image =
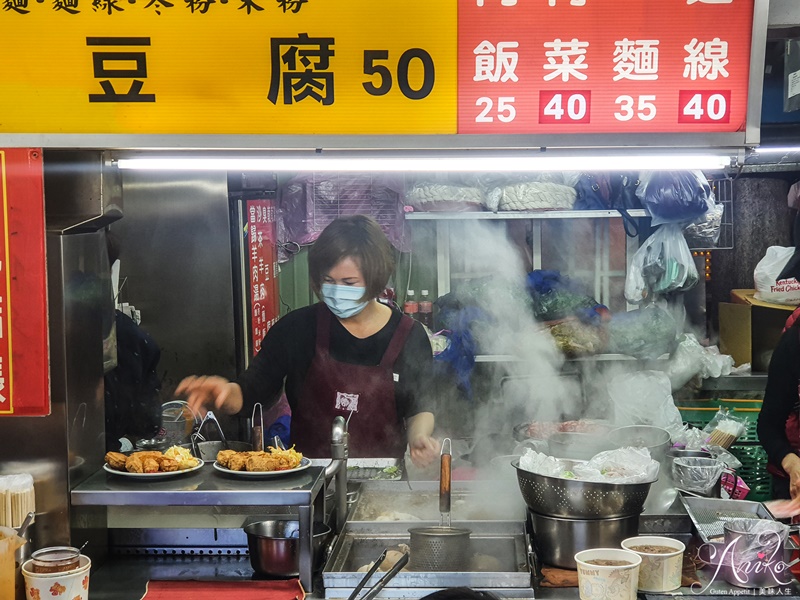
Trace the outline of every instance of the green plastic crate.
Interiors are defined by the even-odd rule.
[[[767,455],[762,446],[755,444],[747,445],[734,445],[730,448],[730,452],[742,463],[742,467],[737,470],[737,475],[743,479],[751,489],[745,500],[760,501],[770,500],[771,496],[771,475],[766,471],[767,461]]]

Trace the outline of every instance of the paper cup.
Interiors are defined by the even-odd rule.
[[[599,548],[580,551],[574,556],[577,566],[580,600],[636,600],[639,569],[642,559],[638,554],[623,549],[609,548]],[[607,565],[602,563],[606,561],[612,561],[625,563]],[[592,561],[601,561],[601,564],[592,564]]]
[[[43,600],[54,597],[72,600],[89,600],[89,579],[91,564],[89,557],[81,554],[79,567],[70,571],[55,573],[35,573],[31,571],[33,560],[29,559],[22,566],[22,571],[25,581],[26,600]]]
[[[680,588],[685,545],[681,542],[668,537],[654,536],[640,536],[626,539],[621,542],[622,547],[639,555],[642,560],[639,571],[638,584],[639,591],[648,592],[668,592]],[[673,548],[673,552],[656,553],[652,551],[648,552],[645,546],[657,546]]]

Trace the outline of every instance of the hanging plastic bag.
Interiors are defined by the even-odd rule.
[[[624,354],[642,359],[654,359],[671,352],[675,343],[677,332],[677,326],[675,320],[670,313],[655,305],[647,305],[637,310],[614,314],[607,328],[609,337],[608,352]]]
[[[651,213],[653,226],[668,223],[688,223],[694,221],[706,213],[709,207],[708,202],[711,195],[711,187],[706,177],[699,171],[647,171],[641,173],[640,180],[636,193],[643,205]]]
[[[771,246],[755,268],[754,273],[754,281],[756,290],[755,298],[766,302],[791,305],[800,305],[800,283],[795,277],[778,280],[779,275],[795,252],[795,248],[791,247]]]
[[[635,304],[652,301],[655,297],[672,292],[687,291],[697,283],[699,276],[690,250],[681,232],[680,226],[673,224],[661,227],[649,237],[634,255],[626,280],[625,296],[628,301]]]
[[[688,244],[692,248],[713,248],[717,246],[719,242],[724,211],[724,205],[715,203],[711,200],[709,210],[697,221],[685,227],[683,232]]]

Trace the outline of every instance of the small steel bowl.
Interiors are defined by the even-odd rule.
[[[244,530],[247,535],[250,561],[252,567],[256,573],[269,577],[283,578],[297,577],[299,572],[299,521],[274,519],[256,522],[245,526]],[[320,522],[314,522],[312,547],[314,568],[318,565],[319,560],[323,555],[322,551],[331,533],[330,527]]]

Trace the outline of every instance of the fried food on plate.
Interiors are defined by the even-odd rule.
[[[286,450],[281,450],[270,447],[268,452],[236,452],[229,450],[220,451],[217,456],[217,462],[225,468],[236,471],[262,472],[279,471],[297,468],[301,463],[303,456],[293,448]]]
[[[229,465],[231,458],[235,456],[237,452],[233,450],[220,450],[217,455],[216,460],[219,465],[225,468],[230,468]]]
[[[125,468],[128,472],[135,473],[144,473],[144,466],[142,458],[134,454],[128,456],[126,461]]]
[[[105,461],[110,468],[133,473],[141,473],[150,474],[162,472],[176,472],[193,468],[200,464],[200,460],[193,456],[188,449],[177,446],[173,446],[163,453],[159,451],[147,451],[135,452],[129,455],[117,452],[108,452],[105,456]]]
[[[126,463],[128,456],[119,452],[107,452],[105,456],[105,461],[112,469],[124,471]]]

